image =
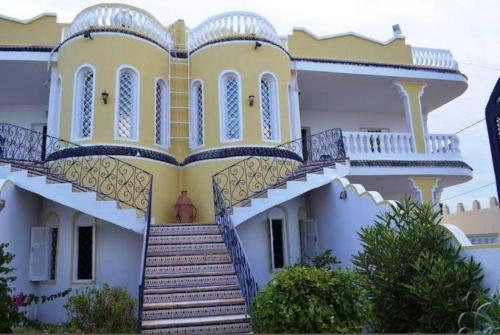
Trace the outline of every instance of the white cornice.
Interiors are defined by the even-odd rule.
[[[350,36],[354,36],[366,40],[379,44],[383,45],[387,45],[398,39],[405,39],[404,35],[395,36],[386,41],[380,41],[370,37],[354,32],[347,32],[327,35],[321,36],[317,35],[306,28],[302,27],[295,27],[292,29],[292,33],[295,31],[300,31],[308,34],[314,38],[318,40],[323,40],[341,37]]]
[[[31,18],[22,20],[23,19],[19,19],[0,14],[0,19],[4,20],[11,21],[21,24],[28,24],[33,22],[43,17],[50,16],[58,18],[56,13],[49,12],[45,12],[40,14],[39,14]]]

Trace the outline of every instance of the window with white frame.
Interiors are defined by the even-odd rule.
[[[155,87],[155,144],[162,146],[168,146],[169,123],[168,120],[168,91],[166,83],[163,79],[157,79]]]
[[[76,281],[91,281],[95,279],[95,219],[87,215],[80,215],[75,222],[74,233],[74,258],[73,279]]]
[[[197,80],[193,82],[191,89],[191,101],[190,105],[191,109],[190,128],[191,134],[190,138],[191,144],[191,148],[203,146],[204,142],[204,108],[203,89],[203,85],[201,81]]]
[[[228,141],[233,140],[242,140],[242,114],[241,107],[240,84],[239,78],[236,73],[228,72],[222,76],[220,85],[221,95],[222,140]]]
[[[84,66],[77,73],[75,82],[74,99],[74,107],[73,134],[73,138],[80,139],[90,138],[92,134],[93,122],[94,96],[94,87],[95,75],[93,69],[88,66]]]
[[[261,76],[260,83],[260,98],[262,134],[264,140],[273,141],[279,140],[280,133],[279,130],[279,118],[277,88],[276,79],[270,74],[265,74]]]
[[[138,134],[138,75],[132,68],[123,68],[119,71],[118,80],[118,96],[116,104],[117,121],[116,122],[116,137],[123,139],[137,139]]]

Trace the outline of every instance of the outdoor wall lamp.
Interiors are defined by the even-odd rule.
[[[347,192],[348,191],[344,190],[340,192],[340,194],[339,198],[342,200],[348,199],[347,198]]]
[[[86,30],[88,31],[85,31],[83,35],[85,39],[86,38],[91,40],[93,39],[91,34],[90,31]]]
[[[254,95],[249,95],[248,98],[249,102],[249,106],[253,106],[254,105],[255,97]]]
[[[0,199],[0,211],[4,209],[6,202],[4,199]]]
[[[255,50],[261,47],[262,45],[262,43],[258,41],[255,42],[255,47],[254,48]]]
[[[102,99],[104,104],[107,104],[109,96],[109,94],[105,89],[101,94]]]

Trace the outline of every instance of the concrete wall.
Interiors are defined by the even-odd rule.
[[[483,282],[484,286],[490,289],[490,293],[496,293],[499,287],[500,281],[500,268],[499,264],[500,254],[500,244],[491,244],[493,245],[475,246],[463,247],[462,251],[462,255],[468,257],[473,257],[476,261],[481,263],[483,270],[484,277]]]
[[[236,228],[242,243],[255,278],[261,288],[272,278],[273,274],[271,262],[271,253],[268,215],[273,209],[267,211],[256,216],[241,224]],[[300,261],[300,236],[298,224],[298,214],[300,209],[306,207],[306,201],[304,195],[290,200],[282,204],[278,207],[284,211],[286,216],[286,264],[291,265]]]
[[[404,113],[392,113],[372,111],[348,112],[329,110],[301,110],[300,114],[302,127],[311,127],[311,134],[333,128],[340,128],[344,131],[361,131],[361,128],[388,128],[390,132],[408,132]]]
[[[31,129],[32,124],[39,123],[47,124],[47,114],[48,106],[44,105],[0,105],[0,121],[13,124],[27,128]]]
[[[372,225],[377,215],[389,210],[390,202],[384,201],[380,195],[376,192],[366,192],[362,186],[357,184],[349,184],[346,179],[338,179],[331,183],[315,190],[310,193],[310,206],[311,216],[317,221],[318,227],[319,250],[321,252],[328,249],[332,249],[333,254],[340,260],[342,266],[351,266],[351,258],[361,247],[358,237],[358,233],[362,227]],[[344,189],[347,193],[347,199],[340,199],[340,194]]]

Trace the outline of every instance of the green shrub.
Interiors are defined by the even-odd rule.
[[[90,287],[77,291],[75,295],[70,297],[64,307],[68,315],[68,329],[72,332],[97,333],[132,333],[136,331],[137,318],[136,317],[136,301],[128,294],[126,290],[120,287],[112,287],[105,283],[102,288]]]
[[[500,296],[498,292],[491,296],[485,294],[479,295],[473,303],[472,311],[463,313],[459,319],[459,325],[461,326],[460,333],[484,333],[489,334],[496,333],[500,333]]]
[[[264,287],[258,294],[254,302],[252,323],[254,331],[262,333],[341,333],[360,332],[366,323],[369,304],[363,291],[358,284],[357,275],[351,271],[339,269],[333,271],[322,268],[299,265],[284,269],[276,274],[275,278]]]
[[[482,274],[480,265],[471,259],[467,260],[460,256],[460,249],[453,246],[447,233],[438,223],[440,218],[431,205],[425,204],[421,205],[406,199],[391,208],[389,212],[379,216],[373,226],[363,228],[359,234],[363,249],[354,258],[353,262],[363,278],[362,282],[373,304],[373,317],[371,327],[378,332],[458,332],[458,316],[471,309],[471,305],[465,297],[469,296],[472,301],[483,292],[481,288]]]

